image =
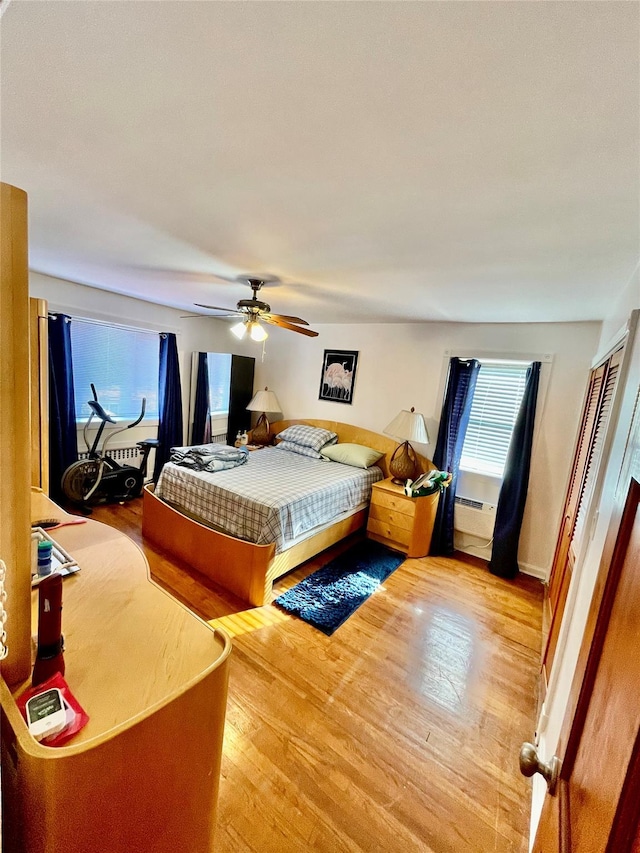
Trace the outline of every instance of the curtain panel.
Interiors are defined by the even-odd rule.
[[[493,574],[506,578],[513,579],[519,572],[517,555],[521,528],[527,496],[536,407],[541,366],[541,362],[533,362],[527,372],[524,394],[513,431],[506,462],[504,475],[497,506],[492,551],[489,569]]]
[[[158,439],[160,443],[156,451],[153,479],[156,483],[162,467],[169,458],[171,447],[183,445],[183,418],[181,386],[176,335],[172,333],[160,333],[159,391],[158,403],[159,411]]]
[[[71,342],[71,318],[67,315],[59,313],[48,317],[49,401],[49,470],[50,494],[53,500],[63,500],[61,486],[62,476],[67,468],[78,459],[77,437]]]
[[[209,442],[211,437],[210,422],[209,382],[207,353],[199,352],[193,417],[191,436],[191,444],[195,445]]]
[[[447,387],[433,460],[438,469],[451,473],[452,479],[448,488],[441,494],[436,516],[430,551],[431,555],[451,555],[454,549],[454,509],[457,479],[462,451],[480,364],[477,359],[463,360],[455,357],[450,360]]]

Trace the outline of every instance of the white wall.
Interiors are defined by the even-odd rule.
[[[612,305],[609,313],[603,324],[598,349],[599,353],[605,350],[609,342],[619,330],[627,321],[632,311],[640,306],[640,263],[636,267],[626,287]]]
[[[553,354],[546,397],[540,401],[542,405],[533,454],[528,503],[523,526],[520,553],[521,568],[545,577],[550,567],[558,524],[588,373],[600,332],[600,323],[550,324],[477,324],[433,323],[397,325],[318,325],[319,338],[311,339],[276,328],[267,342],[265,362],[256,364],[256,387],[267,385],[278,394],[285,418],[304,417],[343,421],[380,432],[401,409],[413,406],[425,415],[431,444],[417,449],[429,457],[433,453],[442,401],[446,363],[445,351],[468,355],[494,353],[533,355]],[[358,350],[359,357],[352,405],[318,400],[323,351],[328,348]]]
[[[203,350],[229,352],[255,355],[253,348],[249,354],[249,347],[228,334],[228,324],[211,318],[180,319],[185,312],[154,303],[125,296],[108,291],[82,285],[30,271],[30,296],[47,299],[50,310],[59,310],[78,316],[88,317],[162,331],[171,331],[177,334],[179,352],[184,353]]]

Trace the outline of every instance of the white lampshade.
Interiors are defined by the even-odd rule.
[[[402,410],[389,424],[384,430],[384,433],[392,436],[400,440],[420,443],[425,444],[429,443],[429,439],[423,414],[415,412],[413,406],[410,411]]]
[[[279,402],[274,392],[266,388],[255,393],[255,394],[245,409],[251,411],[269,412],[273,413],[282,412]]]
[[[245,321],[241,321],[232,326],[230,330],[240,341],[245,337],[247,330],[246,326]]]
[[[233,325],[230,330],[239,340],[242,340],[248,332],[251,339],[256,342],[262,342],[268,338],[268,334],[262,325],[256,320],[244,319]]]
[[[250,336],[253,341],[260,342],[264,340],[268,337],[268,334],[261,324],[257,321],[249,322],[249,330]]]

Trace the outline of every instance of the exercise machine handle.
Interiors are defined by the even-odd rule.
[[[146,398],[142,397],[142,403],[141,412],[138,418],[133,422],[126,427],[130,428],[134,427],[140,423],[144,417],[146,409]]]

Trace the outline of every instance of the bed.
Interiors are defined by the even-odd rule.
[[[338,443],[353,443],[372,448],[384,454],[373,468],[363,469],[337,463],[306,458],[273,446],[251,452],[246,465],[212,474],[193,472],[170,463],[164,468],[156,488],[147,485],[143,499],[143,535],[154,543],[239,597],[257,606],[270,602],[274,580],[349,535],[365,527],[372,483],[388,475],[388,462],[396,446],[392,440],[372,432],[338,422],[317,420],[286,420],[271,425],[271,432],[275,436],[296,423],[328,430],[338,435]],[[418,457],[423,472],[434,467],[429,460]]]

